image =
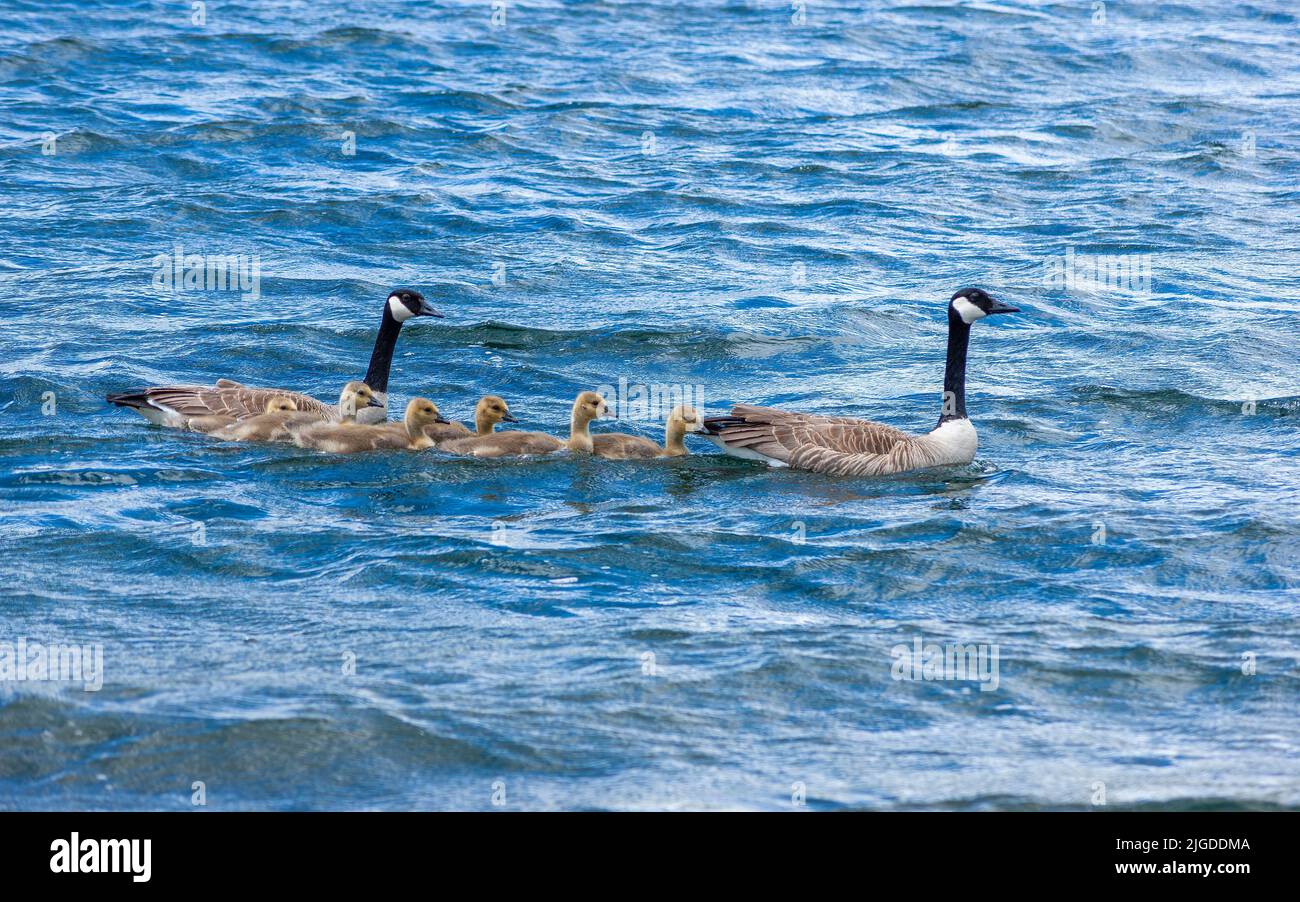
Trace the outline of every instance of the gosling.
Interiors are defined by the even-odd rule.
[[[184,423],[188,430],[211,435],[215,435],[236,425],[274,412],[297,411],[297,404],[290,396],[271,396],[267,401],[262,415],[246,415],[242,418],[234,416],[214,414],[191,417]]]
[[[476,430],[473,434],[462,423],[454,422],[430,425],[424,432],[440,446],[445,442],[474,435],[481,436],[492,435],[497,424],[501,422],[517,423],[519,421],[510,413],[507,403],[501,398],[493,394],[480,398],[475,411],[475,422]]]
[[[593,454],[601,458],[621,460],[639,460],[683,456],[688,453],[683,439],[689,427],[693,432],[700,424],[700,416],[694,408],[682,404],[672,409],[666,421],[664,447],[660,448],[656,443],[640,436],[620,433],[604,433],[591,436]]]
[[[268,400],[265,413],[232,422],[209,433],[214,438],[227,441],[269,441],[271,434],[297,412],[297,404],[292,398],[285,396],[277,396]]]
[[[388,423],[377,425],[364,425],[353,422],[309,424],[295,431],[294,442],[300,447],[335,453],[355,453],[377,450],[423,450],[434,446],[434,441],[425,434],[426,427],[433,424],[446,424],[433,402],[424,398],[413,398],[407,406],[402,423]]]

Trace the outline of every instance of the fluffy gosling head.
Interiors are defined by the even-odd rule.
[[[297,406],[295,401],[291,398],[280,396],[276,396],[268,400],[266,405],[265,412],[269,413],[292,412],[297,411]]]
[[[668,426],[679,425],[685,431],[700,431],[702,427],[702,419],[696,409],[688,405],[678,405],[671,410],[667,419]]]
[[[489,395],[481,398],[476,407],[475,416],[476,422],[485,422],[491,425],[501,422],[517,423],[518,421],[510,412],[507,404],[501,397]]]
[[[593,391],[584,391],[578,395],[573,408],[573,415],[578,421],[588,422],[597,418],[609,416],[608,406],[605,400],[600,394]]]
[[[361,409],[370,406],[384,406],[375,399],[374,393],[364,382],[356,381],[351,381],[344,386],[340,396],[339,407],[341,415],[346,419],[354,418]]]
[[[407,426],[417,430],[434,423],[444,423],[448,422],[441,416],[436,405],[430,399],[417,397],[411,400],[406,407],[405,416],[405,422]]]

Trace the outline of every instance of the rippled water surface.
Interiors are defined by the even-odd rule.
[[[510,2],[498,27],[490,3],[209,3],[201,25],[184,2],[80,4],[11,0],[0,7],[0,313],[0,641],[101,643],[106,674],[100,692],[53,682],[0,683],[0,808],[190,808],[195,780],[216,808],[492,808],[815,808],[1176,806],[1300,807],[1300,484],[1297,310],[1300,294],[1300,17],[1291,2],[1106,3],[1103,22],[1091,3]],[[691,440],[691,458],[635,464],[570,458],[489,463],[401,453],[338,457],[282,446],[236,446],[155,427],[102,401],[112,389],[229,377],[329,396],[363,373],[387,289],[410,283],[448,315],[407,326],[393,366],[394,405],[421,393],[462,419],[483,392],[503,394],[528,428],[562,432],[577,391],[617,382],[700,385],[710,412],[751,400],[929,429],[938,414],[947,296],[972,282],[1024,310],[973,329],[968,403],[982,440],[977,462],[961,469],[867,482],[763,468]],[[916,642],[996,645],[998,683],[893,680],[894,647]],[[261,293],[156,290],[155,256],[183,253],[256,255]],[[1149,286],[1055,285],[1044,278],[1068,253],[1149,259]],[[654,437],[655,422],[614,425]]]

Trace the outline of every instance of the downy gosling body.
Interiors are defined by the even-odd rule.
[[[277,429],[299,410],[293,398],[286,396],[278,396],[267,401],[265,413],[237,420],[209,433],[214,438],[229,441],[268,441],[272,432]]]
[[[423,398],[416,398],[408,402],[403,422],[371,425],[353,423],[317,423],[308,425],[294,432],[294,442],[300,447],[335,453],[355,453],[378,450],[422,450],[433,447],[434,443],[425,433],[426,426],[445,422],[431,400]]]
[[[700,424],[700,418],[695,408],[680,404],[670,412],[666,422],[664,447],[660,447],[654,442],[640,436],[618,433],[600,433],[591,436],[593,452],[596,456],[608,459],[626,460],[684,456],[688,453],[683,439],[688,430],[694,431]]]

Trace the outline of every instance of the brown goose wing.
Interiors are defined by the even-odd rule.
[[[858,418],[799,413],[752,405],[738,404],[733,407],[731,416],[764,422],[793,424],[798,423],[812,423],[858,425],[867,425],[872,427],[897,433],[904,436],[908,434],[883,424]]]
[[[274,398],[288,398],[294,402],[299,412],[332,415],[333,407],[307,395],[275,389],[252,388],[222,380],[215,386],[176,386],[154,387],[144,390],[145,399],[152,406],[173,411],[185,417],[220,416],[231,417],[237,420],[265,413],[268,402]]]
[[[810,415],[748,405],[736,405],[731,416],[706,422],[728,448],[746,449],[797,468],[829,473],[893,473],[891,452],[902,451],[915,440],[913,436],[887,425],[853,418]]]

